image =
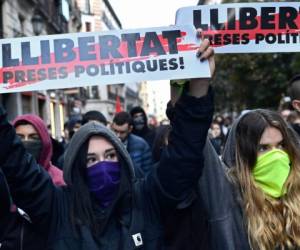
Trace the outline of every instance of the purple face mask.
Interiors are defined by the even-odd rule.
[[[102,207],[108,207],[112,202],[116,196],[120,181],[120,166],[118,162],[113,162],[103,161],[95,164],[88,168],[87,169],[88,186],[90,191],[97,199]]]

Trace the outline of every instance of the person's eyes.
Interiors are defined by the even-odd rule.
[[[285,149],[285,146],[283,142],[279,144],[278,144],[277,148],[279,149],[283,149],[281,150]]]
[[[24,138],[26,137],[22,134],[17,134],[18,137],[22,140],[26,139]]]
[[[40,140],[39,136],[37,135],[33,135],[29,137],[31,138],[29,139],[34,140]]]
[[[88,166],[92,165],[97,161],[96,157],[88,157],[87,160],[87,164]]]
[[[116,152],[110,152],[111,153],[107,153],[105,156],[105,160],[111,161],[115,161],[117,158],[117,156]]]
[[[265,152],[270,149],[269,148],[267,145],[259,145],[258,148],[258,152]]]

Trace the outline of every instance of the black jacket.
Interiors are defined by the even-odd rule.
[[[16,211],[8,214],[5,221],[5,225],[1,224],[1,229],[5,229],[0,235],[1,250],[40,250],[46,248],[46,235],[40,233],[36,227],[32,224],[27,216],[22,213]]]
[[[145,124],[142,130],[137,130],[133,125],[133,128],[132,133],[138,136],[143,138],[148,144],[150,148],[151,149],[152,149],[154,141],[156,134],[156,129],[154,128],[150,128],[148,125],[148,120],[147,115],[144,110],[144,109],[138,106],[131,109],[130,113],[132,117],[137,113],[142,113],[144,118]]]
[[[123,156],[122,166],[126,167],[124,175],[128,178],[128,195],[118,196],[118,200],[114,201],[114,205],[109,212],[95,209],[97,220],[105,221],[104,228],[101,234],[95,236],[88,227],[83,224],[77,224],[74,229],[70,221],[69,209],[72,204],[70,193],[72,192],[71,187],[55,187],[47,173],[39,167],[30,155],[26,153],[14,130],[7,121],[5,113],[0,108],[0,165],[7,179],[11,194],[16,204],[24,209],[40,232],[48,236],[48,249],[63,250],[69,249],[74,250],[118,250],[122,249],[127,250],[136,249],[157,250],[162,249],[162,232],[161,217],[192,193],[201,174],[203,163],[203,157],[202,152],[213,112],[211,95],[199,99],[187,96],[183,96],[175,106],[175,116],[171,122],[173,129],[170,135],[169,144],[161,159],[159,168],[151,173],[146,179],[138,180],[134,177],[134,173],[129,173],[133,168],[125,153],[121,146],[116,145],[117,141],[110,141]],[[93,134],[102,135],[108,132],[100,125],[93,123],[85,125]],[[71,161],[67,156],[65,162]]]
[[[9,189],[7,185],[6,179],[1,169],[0,170],[0,216],[0,246],[2,246],[2,241],[7,231],[7,227],[9,222],[9,218],[11,205],[11,201],[10,196]]]
[[[250,250],[246,229],[244,224],[242,208],[240,206],[238,190],[232,185],[227,176],[228,167],[233,165],[235,159],[234,150],[235,140],[234,142],[236,124],[234,125],[226,144],[223,156],[226,166],[217,154],[209,139],[207,139],[203,152],[204,158],[204,165],[202,170],[202,174],[198,181],[198,188],[196,192],[183,202],[177,205],[177,209],[171,211],[164,221],[165,231],[165,238],[164,238],[166,249],[171,250]],[[169,105],[167,112],[169,119],[174,119],[174,109]]]

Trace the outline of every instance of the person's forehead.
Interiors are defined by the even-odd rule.
[[[132,116],[136,117],[140,116],[144,116],[143,112],[139,112],[137,113],[136,113]]]
[[[38,134],[37,130],[35,129],[33,125],[29,124],[26,124],[22,125],[18,125],[16,128],[17,133],[35,134]]]
[[[88,152],[89,153],[95,153],[100,154],[105,152],[106,150],[114,148],[114,147],[111,142],[110,142],[105,138],[101,136],[92,136],[89,141]]]
[[[262,135],[260,140],[260,144],[273,144],[280,143],[283,139],[283,137],[281,131],[279,129],[272,127],[267,127],[264,131]]]
[[[115,123],[113,123],[113,126],[114,130],[123,131],[129,130],[128,129],[129,124],[127,123],[126,123],[122,125],[118,125]]]

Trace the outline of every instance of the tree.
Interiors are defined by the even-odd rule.
[[[240,111],[244,109],[265,108],[277,109],[280,100],[287,92],[287,84],[290,78],[295,74],[300,73],[300,53],[273,53],[271,54],[228,54],[226,55],[220,54],[216,56],[217,68],[215,79],[214,78],[216,93],[216,107],[217,111]]]

